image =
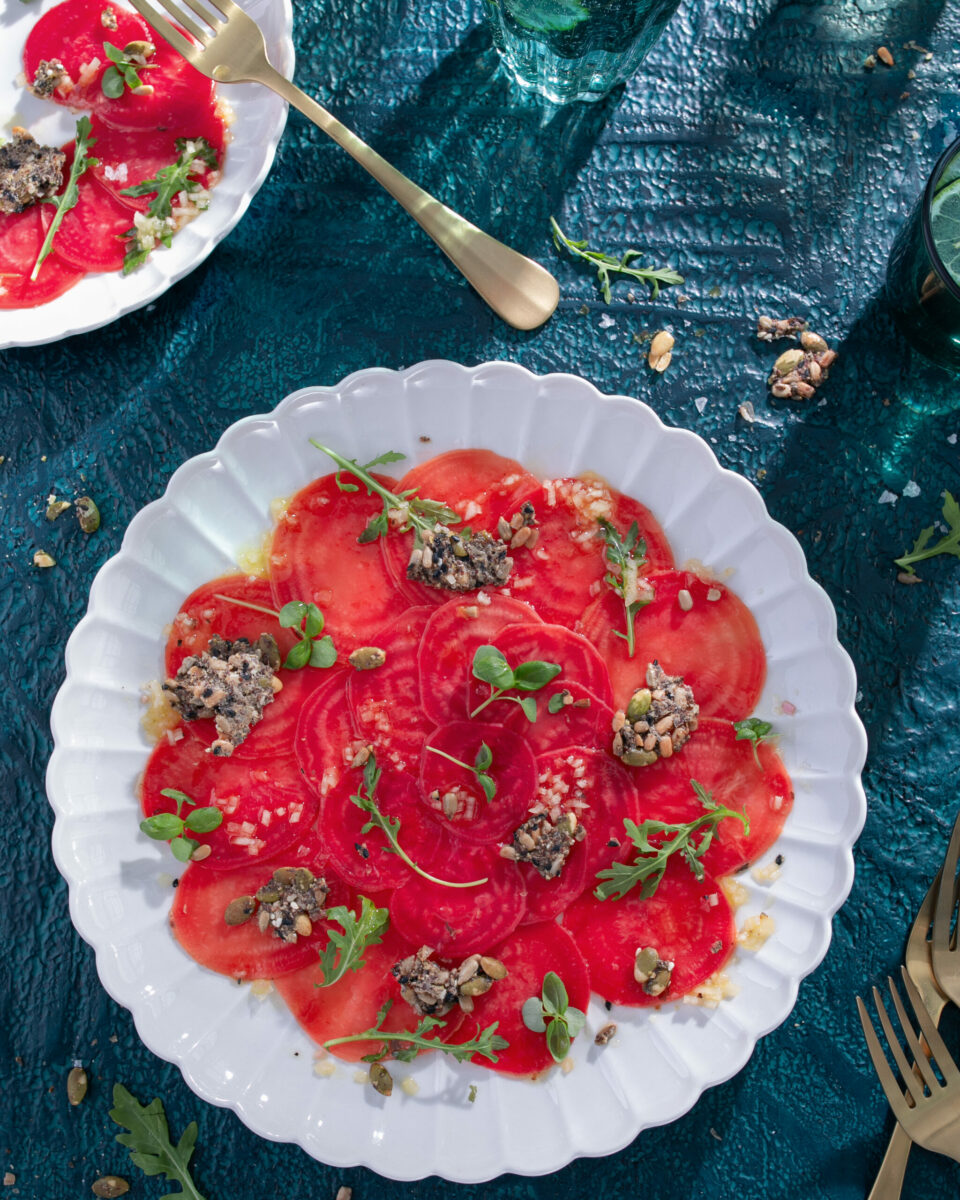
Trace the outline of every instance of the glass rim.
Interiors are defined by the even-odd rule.
[[[960,137],[957,137],[941,154],[932,170],[923,193],[921,211],[921,227],[926,250],[933,266],[941,281],[954,298],[960,301],[960,287],[950,274],[935,246],[931,225],[930,211],[937,181],[948,163],[960,153]]]

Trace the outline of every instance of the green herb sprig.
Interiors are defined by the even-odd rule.
[[[477,1037],[459,1044],[450,1044],[426,1035],[445,1026],[446,1021],[425,1015],[413,1031],[383,1032],[382,1025],[394,1002],[388,999],[380,1009],[374,1026],[362,1032],[327,1040],[322,1044],[328,1049],[336,1045],[358,1041],[377,1041],[383,1043],[382,1050],[363,1057],[364,1062],[378,1062],[390,1055],[390,1044],[402,1043],[392,1053],[392,1057],[403,1062],[413,1061],[419,1050],[439,1050],[462,1063],[476,1054],[494,1063],[498,1061],[497,1051],[507,1049],[510,1043],[496,1033],[498,1021],[481,1030],[477,1025]]]
[[[44,202],[55,205],[56,211],[44,239],[30,275],[31,283],[36,281],[43,263],[51,252],[55,237],[66,214],[77,205],[79,198],[78,181],[87,170],[98,165],[99,160],[89,155],[89,150],[98,140],[91,136],[92,126],[89,117],[85,116],[77,120],[74,155],[66,186],[59,197],[49,199]]]
[[[460,889],[479,886],[489,881],[487,877],[469,882],[457,882],[440,879],[427,872],[414,862],[399,844],[398,836],[401,825],[400,819],[387,816],[379,809],[375,795],[382,772],[376,765],[376,756],[372,753],[363,768],[363,783],[350,798],[351,802],[370,815],[370,820],[363,825],[361,832],[365,834],[376,828],[383,832],[388,842],[387,852],[396,854],[416,873],[428,881],[442,886]]]
[[[156,68],[156,63],[140,63],[128,57],[127,53],[109,42],[103,42],[103,48],[106,56],[112,65],[105,70],[101,79],[101,89],[104,96],[110,99],[117,99],[122,96],[126,87],[132,91],[142,86],[138,71]]]
[[[710,845],[720,821],[730,818],[740,821],[745,831],[749,832],[749,820],[745,814],[716,803],[699,782],[691,779],[691,785],[705,811],[704,815],[685,823],[672,824],[650,819],[639,825],[628,819],[624,819],[625,830],[640,853],[633,863],[613,863],[611,867],[597,872],[597,878],[603,881],[593,892],[598,899],[622,898],[636,885],[641,885],[641,899],[654,895],[673,855],[680,854],[698,880],[705,878],[702,859]],[[653,836],[661,836],[665,839],[658,846],[649,841]],[[702,830],[702,834],[698,842],[695,836]]]
[[[611,303],[610,273],[628,276],[650,286],[652,299],[658,299],[661,286],[683,284],[684,278],[668,267],[658,269],[629,266],[634,259],[641,257],[641,251],[627,249],[619,259],[605,253],[589,250],[587,240],[571,240],[564,235],[555,219],[551,215],[550,224],[555,246],[559,250],[566,250],[572,255],[589,263],[597,269],[599,285],[605,302]]]
[[[327,920],[336,922],[342,926],[342,932],[332,929],[328,930],[328,944],[319,954],[320,966],[324,980],[316,987],[328,987],[339,981],[349,971],[357,971],[364,966],[363,952],[370,946],[380,944],[384,933],[389,925],[389,913],[387,908],[378,908],[367,896],[359,895],[360,911],[358,915],[343,905],[327,909],[325,916]]]
[[[635,654],[635,618],[637,613],[654,599],[653,593],[641,594],[638,582],[640,569],[647,563],[645,538],[640,537],[638,523],[632,522],[625,538],[608,520],[598,519],[605,539],[605,558],[617,571],[609,570],[605,576],[605,582],[621,599],[624,605],[626,632],[614,631],[615,635],[626,640],[628,656],[632,658]]]
[[[154,840],[168,841],[174,857],[181,862],[187,863],[201,843],[187,836],[187,832],[208,833],[218,828],[223,821],[223,812],[217,807],[195,807],[196,802],[184,792],[170,788],[161,789],[160,795],[176,801],[176,813],[158,813],[141,821],[140,830]],[[180,815],[185,804],[193,807],[185,818]]]
[[[752,743],[753,754],[757,767],[762,770],[762,765],[759,758],[758,745],[768,740],[773,728],[772,724],[755,717],[751,717],[732,724],[735,731],[735,740],[746,740]]]
[[[495,780],[487,773],[493,762],[492,752],[486,742],[481,743],[472,766],[437,748],[427,745],[427,750],[473,773],[486,798],[487,802],[492,802],[495,797],[497,788]]]
[[[378,465],[400,461],[406,456],[394,451],[386,452],[362,467],[356,460],[346,458],[314,439],[310,439],[311,444],[331,458],[339,467],[336,477],[337,486],[343,491],[358,490],[356,486],[342,481],[342,471],[346,471],[366,485],[368,495],[378,495],[383,501],[383,509],[371,519],[357,539],[360,544],[367,544],[387,535],[390,530],[390,511],[401,513],[399,532],[414,531],[416,545],[422,544],[422,534],[433,530],[436,524],[449,525],[459,523],[461,518],[455,511],[441,502],[418,497],[415,489],[407,489],[399,493],[394,493],[376,481],[370,473],[369,468]]]
[[[200,186],[198,180],[193,177],[197,161],[212,169],[216,169],[218,165],[216,153],[207,140],[201,137],[194,139],[179,138],[174,142],[179,155],[174,163],[159,169],[155,177],[122,190],[121,195],[136,197],[157,193],[148,205],[146,216],[165,223],[171,216],[174,198],[181,192],[194,193]],[[136,224],[122,235],[129,240],[123,264],[123,272],[126,276],[142,265],[155,245],[146,242]],[[154,236],[165,246],[170,247],[174,230],[166,226]]]
[[[942,515],[949,528],[948,532],[932,545],[930,543],[936,528],[932,525],[923,529],[914,544],[913,548],[895,561],[896,565],[909,574],[914,574],[914,563],[944,554],[960,558],[960,505],[949,491],[945,491]]]
[[[550,971],[544,976],[541,996],[531,996],[522,1004],[521,1014],[525,1026],[533,1032],[545,1033],[547,1046],[554,1061],[560,1063],[566,1058],[570,1050],[572,1041],[584,1028],[586,1017],[582,1011],[569,1005],[569,998],[565,985],[555,972]]]
[[[281,627],[295,630],[300,640],[289,652],[282,665],[283,669],[296,670],[309,666],[326,669],[333,666],[337,659],[337,652],[331,637],[327,635],[320,637],[325,624],[325,617],[315,604],[301,601],[289,601],[279,611],[221,594],[213,594],[216,598],[231,604],[260,612],[277,620]]]
[[[471,720],[496,699],[502,699],[517,703],[532,724],[537,720],[537,707],[534,697],[517,697],[505,695],[508,690],[531,692],[540,690],[560,674],[562,669],[560,665],[539,660],[532,660],[520,663],[515,669],[511,668],[502,652],[494,645],[481,645],[475,652],[472,667],[472,676],[491,685],[491,695],[477,706],[469,715]]]
[[[163,1200],[173,1200],[180,1195],[192,1200],[205,1200],[193,1180],[189,1166],[197,1141],[198,1127],[196,1122],[191,1122],[184,1130],[176,1146],[172,1143],[162,1101],[156,1097],[146,1106],[140,1104],[124,1086],[118,1083],[113,1088],[113,1108],[108,1113],[115,1124],[128,1131],[117,1135],[115,1140],[129,1150],[131,1161],[148,1176],[165,1175],[168,1180],[179,1184],[183,1190],[177,1193],[167,1193]]]

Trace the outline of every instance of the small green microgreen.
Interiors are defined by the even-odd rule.
[[[415,489],[408,489],[400,493],[394,493],[379,483],[369,472],[370,467],[402,460],[404,456],[398,452],[388,451],[364,466],[359,465],[356,460],[346,458],[314,439],[310,439],[311,444],[331,458],[340,468],[336,474],[337,486],[343,491],[359,490],[354,485],[343,482],[341,473],[345,470],[366,485],[368,495],[378,495],[383,502],[383,509],[370,520],[357,539],[359,543],[366,544],[387,536],[391,528],[391,513],[397,516],[396,528],[401,532],[414,531],[415,545],[421,545],[423,533],[433,530],[436,524],[449,525],[459,523],[461,518],[455,511],[441,502],[417,497]]]
[[[894,561],[896,565],[909,574],[914,574],[914,563],[944,554],[960,558],[960,505],[949,491],[945,491],[942,515],[949,528],[948,532],[932,545],[929,544],[937,528],[932,525],[923,529],[914,544],[913,549]]]
[[[425,1015],[413,1031],[383,1032],[382,1025],[394,1002],[388,999],[380,1009],[374,1026],[362,1032],[327,1040],[322,1044],[328,1049],[336,1045],[363,1040],[381,1042],[381,1049],[363,1058],[364,1062],[379,1062],[390,1054],[390,1044],[401,1043],[392,1053],[392,1057],[403,1062],[413,1061],[419,1050],[439,1050],[462,1063],[476,1054],[494,1063],[498,1061],[497,1051],[508,1048],[509,1043],[496,1033],[498,1021],[482,1030],[477,1024],[477,1036],[473,1039],[455,1044],[448,1044],[427,1035],[446,1026],[446,1021]]]
[[[401,825],[401,819],[383,815],[376,800],[376,791],[382,772],[377,766],[375,754],[371,754],[363,767],[363,782],[350,797],[351,802],[370,815],[370,820],[363,825],[361,831],[364,835],[376,828],[383,832],[389,844],[386,851],[396,854],[416,873],[425,879],[440,886],[462,889],[479,886],[489,881],[487,877],[467,882],[456,882],[440,879],[427,872],[417,865],[401,847],[398,838]]]
[[[127,1132],[116,1135],[116,1141],[128,1149],[131,1161],[148,1176],[164,1175],[169,1181],[178,1183],[183,1191],[166,1194],[166,1200],[183,1197],[187,1200],[205,1200],[191,1177],[189,1165],[197,1140],[198,1127],[196,1122],[191,1122],[184,1130],[176,1145],[172,1143],[163,1104],[159,1098],[155,1098],[147,1105],[141,1105],[123,1085],[118,1083],[113,1088],[113,1107],[109,1113],[111,1120]]]
[[[548,702],[548,712],[553,715],[559,714],[567,705],[566,697],[571,696],[572,699],[571,693],[565,688],[563,691],[555,693],[551,696]]]
[[[749,740],[752,744],[753,755],[757,766],[762,770],[762,765],[759,758],[758,749],[759,744],[767,740],[772,730],[772,724],[755,717],[751,717],[737,722],[732,723],[736,736],[736,740]]]
[[[639,582],[639,570],[647,563],[645,538],[640,537],[638,523],[633,521],[625,538],[608,520],[599,519],[604,538],[606,558],[613,568],[605,576],[605,581],[621,599],[624,605],[626,632],[614,631],[616,636],[626,640],[628,656],[632,658],[635,653],[635,617],[638,611],[654,599],[652,588],[641,589]]]
[[[745,831],[749,832],[749,820],[745,814],[716,803],[698,781],[691,779],[691,786],[705,811],[704,815],[685,823],[671,824],[649,819],[638,825],[630,819],[624,819],[624,828],[639,853],[633,863],[614,862],[611,867],[597,872],[597,878],[603,881],[593,892],[598,899],[621,898],[637,884],[641,884],[641,898],[645,899],[655,894],[672,855],[678,852],[687,863],[697,880],[704,879],[704,869],[701,859],[711,844],[719,822],[728,818],[739,820]],[[662,836],[664,840],[657,845],[649,841],[653,836]],[[698,843],[694,837],[701,829],[705,830]]]
[[[168,788],[160,790],[161,795],[176,802],[176,813],[158,813],[140,822],[140,828],[149,838],[169,842],[174,857],[181,862],[188,862],[200,844],[197,840],[186,836],[186,832],[209,833],[219,827],[223,819],[223,813],[216,807],[195,808],[196,802],[185,793],[176,789]],[[181,815],[184,804],[194,806],[184,819]]]
[[[216,598],[231,604],[260,612],[277,620],[281,627],[296,631],[300,640],[289,652],[282,665],[284,669],[295,670],[309,666],[326,669],[333,666],[337,658],[337,652],[330,635],[320,637],[326,621],[316,604],[300,601],[289,601],[279,611],[222,594],[213,594]]]
[[[129,56],[126,49],[122,50],[109,42],[103,42],[103,49],[111,64],[104,72],[101,81],[101,89],[104,96],[110,99],[118,99],[123,95],[125,87],[132,91],[143,85],[138,72],[155,68],[157,64],[141,62]]]
[[[323,979],[316,987],[327,987],[339,981],[349,971],[357,971],[364,966],[363,952],[367,947],[379,944],[389,924],[389,913],[387,908],[379,908],[367,897],[359,895],[360,911],[358,916],[344,905],[326,909],[325,920],[340,923],[343,933],[331,928],[328,932],[328,946],[318,953]]]
[[[562,669],[560,665],[539,660],[532,660],[520,663],[512,670],[505,657],[497,647],[490,645],[481,645],[475,652],[472,667],[472,676],[491,685],[491,695],[477,706],[469,715],[473,718],[496,699],[502,699],[517,703],[532,724],[537,718],[536,700],[531,696],[521,697],[505,695],[510,690],[529,692],[538,691],[559,675]]]
[[[99,160],[89,155],[88,150],[96,143],[97,139],[91,136],[92,128],[90,118],[85,116],[77,120],[74,154],[66,186],[59,196],[45,202],[56,206],[56,211],[44,239],[30,275],[32,283],[37,280],[42,264],[52,251],[54,239],[67,212],[74,208],[79,200],[78,180],[90,168],[98,165]]]
[[[493,761],[492,752],[486,742],[481,743],[472,766],[433,746],[426,746],[427,750],[473,773],[486,798],[487,802],[491,802],[496,794],[496,783],[488,773]]]
[[[586,261],[597,269],[599,285],[605,302],[611,303],[610,272],[628,276],[650,286],[653,300],[658,298],[660,287],[684,283],[683,277],[671,269],[662,268],[656,269],[629,266],[631,261],[642,256],[640,251],[629,249],[618,259],[608,254],[589,250],[587,240],[571,240],[564,235],[555,219],[551,215],[550,224],[556,250],[565,250],[575,257]]]
[[[522,1005],[521,1014],[525,1027],[536,1033],[545,1033],[548,1050],[556,1063],[561,1063],[570,1051],[572,1041],[584,1028],[586,1018],[582,1011],[569,1005],[569,997],[565,986],[558,975],[551,971],[544,976],[541,997],[531,996]]]

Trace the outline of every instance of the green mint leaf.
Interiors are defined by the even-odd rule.
[[[519,664],[514,671],[514,681],[513,685],[517,690],[528,691],[540,690],[560,674],[562,669],[561,665],[537,660],[532,660]]]
[[[325,636],[311,643],[301,643],[310,645],[309,664],[314,667],[326,669],[333,666],[337,659],[337,652],[332,639],[329,635]]]
[[[497,689],[504,690],[512,687],[514,683],[514,673],[509,666],[505,657],[497,647],[490,645],[480,645],[475,652],[472,667],[473,676]]]
[[[474,768],[479,771],[486,771],[491,767],[493,760],[492,752],[489,746],[485,742],[481,742],[476,755],[474,763]]]
[[[181,834],[184,822],[179,816],[171,813],[158,813],[141,821],[140,828],[147,836],[155,840],[168,841],[172,838],[177,837]]]
[[[306,637],[312,640],[318,637],[322,632],[324,627],[325,621],[323,614],[316,605],[311,603],[306,606],[306,616],[303,631]]]
[[[283,663],[284,669],[296,670],[301,669],[307,665],[310,660],[312,644],[309,640],[301,640],[292,647]]]
[[[141,1105],[122,1084],[115,1084],[113,1091],[113,1106],[109,1114],[114,1123],[126,1132],[116,1135],[116,1141],[129,1150],[131,1161],[148,1176],[165,1175],[168,1181],[179,1184],[183,1191],[172,1196],[182,1196],[189,1200],[205,1200],[193,1180],[188,1167],[196,1144],[198,1130],[195,1121],[188,1125],[176,1146],[172,1144],[162,1102],[158,1097],[145,1106]],[[166,1200],[173,1200],[169,1193]]]
[[[123,95],[125,86],[124,79],[117,67],[111,66],[106,69],[101,79],[101,89],[104,96],[110,99],[118,99]]]
[[[179,861],[185,863],[189,861],[194,851],[199,844],[195,839],[182,837],[175,837],[170,843],[170,848],[175,858]]]
[[[476,778],[484,793],[487,803],[492,802],[496,795],[497,786],[494,780],[488,775],[482,772],[477,774]]]
[[[184,820],[184,826],[192,832],[201,833],[209,833],[216,829],[223,823],[223,813],[218,807],[212,807],[197,808],[191,811]]]
[[[527,719],[531,723],[535,723],[537,719],[537,706],[536,701],[533,697],[529,696],[517,700]]]
[[[543,1014],[543,1007],[539,997],[531,996],[522,1004],[521,1014],[524,1025],[533,1032],[541,1033],[545,1032],[547,1027]]]
[[[300,630],[303,622],[308,612],[308,605],[302,601],[290,601],[281,608],[277,614],[278,623],[284,628]]]
[[[566,988],[559,976],[554,972],[550,971],[545,975],[542,986],[543,1006],[546,1012],[555,1015],[562,1015],[566,1010],[569,1001]]]
[[[546,1041],[549,1052],[556,1063],[562,1062],[567,1056],[571,1047],[571,1038],[564,1020],[555,1018],[548,1026],[546,1032]]]
[[[181,816],[181,811],[184,804],[194,806],[196,803],[189,795],[179,790],[171,788],[166,788],[161,790],[160,794],[175,801],[177,805],[177,816]]]
[[[107,57],[113,64],[120,64],[125,61],[125,57],[122,51],[110,42],[104,41],[103,47]]]

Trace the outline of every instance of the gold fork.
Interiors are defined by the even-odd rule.
[[[148,0],[130,0],[142,17],[200,72],[221,83],[258,82],[275,91],[322,129],[399,202],[502,319],[519,329],[533,329],[545,322],[555,309],[559,298],[558,283],[546,269],[485,233],[411,181],[270,64],[261,28],[232,0],[182,0],[192,16],[173,0],[157,0],[161,6],[195,41],[190,40]]]
[[[905,1055],[886,1010],[879,988],[872,988],[874,1002],[887,1045],[898,1068],[900,1083],[889,1064],[863,1000],[857,996],[858,1010],[871,1059],[894,1115],[912,1140],[925,1148],[945,1155],[960,1163],[960,1071],[951,1057],[906,969],[901,967],[901,974],[914,1017],[925,1041],[923,1046],[902,1002],[894,980],[888,977],[889,992],[909,1050],[916,1065],[912,1068]]]
[[[960,816],[958,814],[945,858],[934,917],[934,927],[931,947],[933,968],[940,985],[950,1000],[960,1005],[960,949],[953,927],[960,895],[960,881],[957,877],[958,863],[960,856]]]
[[[921,995],[923,1002],[935,1025],[939,1024],[947,1000],[934,975],[929,937],[941,877],[938,873],[926,895],[909,934],[905,957],[906,969]],[[899,1123],[895,1123],[884,1158],[867,1200],[900,1200],[908,1158],[913,1144]]]

